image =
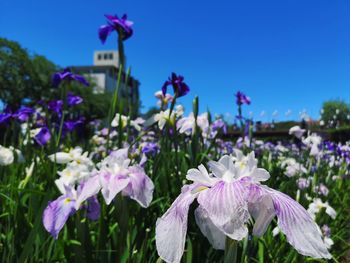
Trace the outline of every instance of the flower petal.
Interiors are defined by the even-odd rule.
[[[260,237],[265,233],[268,226],[276,214],[275,213],[274,205],[272,199],[269,195],[265,194],[264,189],[257,185],[251,185],[249,189],[248,206],[249,212],[254,219],[255,223],[253,229],[253,235]]]
[[[313,257],[314,258],[331,258],[331,254],[329,253],[325,244],[321,237],[321,233],[319,228],[305,209],[298,203],[288,196],[282,193],[272,189],[267,189],[273,201],[276,214],[278,218],[278,225],[281,230],[286,236],[288,241],[300,254]]]
[[[200,192],[198,198],[198,202],[201,207],[205,209],[208,215],[214,224],[218,228],[231,238],[237,240],[241,240],[248,235],[248,230],[245,224],[249,218],[247,203],[245,199],[245,188],[240,181],[228,183],[221,181],[214,186],[206,191]]]
[[[98,194],[98,193],[101,189],[100,179],[98,175],[96,175],[91,177],[81,184],[81,186],[79,190],[78,195],[75,206],[76,209],[78,210],[80,206],[83,202],[89,198]]]
[[[197,186],[193,184],[191,185],[186,185],[182,188],[182,192],[163,216],[157,220],[156,225],[156,245],[158,253],[161,258],[167,262],[180,262],[182,256],[184,251],[187,228],[187,224],[188,214],[189,207],[196,197],[196,194],[192,194],[192,190]]]
[[[43,223],[46,230],[47,230],[56,240],[60,231],[63,227],[70,215],[74,213],[75,211],[74,207],[75,201],[71,199],[66,196],[60,196],[59,198],[49,203],[45,210],[44,209],[43,218]]]
[[[204,236],[206,236],[211,245],[216,249],[224,250],[225,248],[225,242],[226,238],[225,234],[216,227],[213,223],[209,217],[207,213],[203,208],[199,206],[195,211],[195,218],[196,222]]]
[[[140,167],[130,167],[129,172],[130,183],[123,191],[123,193],[127,195],[132,199],[136,200],[141,206],[145,208],[148,207],[152,200],[153,196],[154,185],[151,179],[145,174],[144,170]]]
[[[114,29],[111,25],[104,25],[100,27],[99,32],[99,37],[102,43],[104,44],[108,36]]]
[[[105,200],[107,205],[109,205],[118,193],[121,191],[129,184],[130,180],[128,177],[111,175],[112,174],[106,173],[102,173],[100,176],[100,181],[102,188],[101,192]]]

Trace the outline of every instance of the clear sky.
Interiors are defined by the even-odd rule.
[[[318,117],[322,102],[328,99],[341,98],[350,103],[350,0],[250,0],[245,1],[223,0],[210,1],[188,0],[140,0],[136,1],[84,0],[65,0],[57,1],[37,0],[33,1],[15,0],[1,0],[0,5],[0,36],[19,42],[31,52],[43,55],[60,66],[79,65],[91,65],[93,51],[116,48],[116,34],[112,35],[103,46],[98,39],[97,31],[100,25],[105,24],[104,14],[128,14],[130,20],[134,21],[134,36],[125,42],[125,46],[128,65],[132,67],[132,74],[141,81],[140,92],[144,111],[155,104],[154,92],[160,89],[164,81],[173,71],[184,76],[191,89],[190,94],[181,100],[189,111],[195,94],[200,97],[201,112],[208,108],[214,113],[224,113],[236,114],[234,94],[239,89],[251,97],[252,103],[245,112],[252,111],[255,119],[260,119],[261,110],[267,113],[263,120],[269,120],[273,111],[278,110],[278,120],[286,119],[285,112],[290,109],[292,113],[287,119],[297,119],[300,111],[306,109],[314,119]]]

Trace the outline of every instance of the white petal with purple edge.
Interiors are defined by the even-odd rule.
[[[130,171],[129,176],[130,180],[130,184],[122,191],[131,198],[138,202],[141,206],[145,208],[148,207],[151,202],[153,197],[154,185],[151,179],[145,174],[144,170],[140,167],[133,167],[129,169]]]
[[[187,227],[188,211],[191,204],[194,200],[198,194],[192,194],[192,190],[197,186],[194,184],[190,185],[186,185],[182,188],[182,192],[173,203],[167,211],[162,217],[157,219],[156,226],[156,245],[158,253],[161,258],[167,262],[174,263],[179,263],[184,252]]]
[[[288,196],[280,192],[266,187],[268,194],[270,194],[274,204],[276,214],[278,218],[278,225],[281,230],[286,236],[289,243],[301,254],[306,256],[310,256],[314,258],[325,258],[330,259],[331,255],[328,251],[326,246],[321,236],[321,232],[317,224],[313,220],[305,208]]]
[[[82,203],[89,198],[95,195],[100,191],[101,187],[100,183],[100,179],[98,175],[94,175],[96,176],[91,177],[85,181],[82,185],[80,190],[78,192],[78,196],[76,201],[75,208],[78,210],[81,204]]]
[[[206,236],[211,245],[216,249],[223,250],[225,249],[225,242],[226,238],[225,234],[216,227],[213,223],[204,209],[199,206],[195,211],[195,218],[196,222],[204,236]]]
[[[100,182],[102,187],[101,192],[104,198],[107,205],[109,205],[118,193],[124,189],[129,183],[131,179],[127,177],[110,175],[109,173],[104,173],[100,175]]]

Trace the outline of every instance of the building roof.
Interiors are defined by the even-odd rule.
[[[108,70],[112,70],[116,72],[120,71],[119,70],[119,68],[115,66],[111,65],[92,65],[88,66],[72,66],[70,67],[73,72],[84,73],[89,73],[94,70],[104,71]],[[129,76],[129,79],[133,82],[137,82],[138,85],[141,83],[136,79],[131,76]],[[124,72],[122,72],[124,78],[126,75],[126,73]]]

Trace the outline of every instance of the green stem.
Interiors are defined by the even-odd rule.
[[[236,263],[237,261],[237,252],[238,242],[235,240],[233,240],[228,237],[226,237],[225,247],[224,258],[224,263]]]

